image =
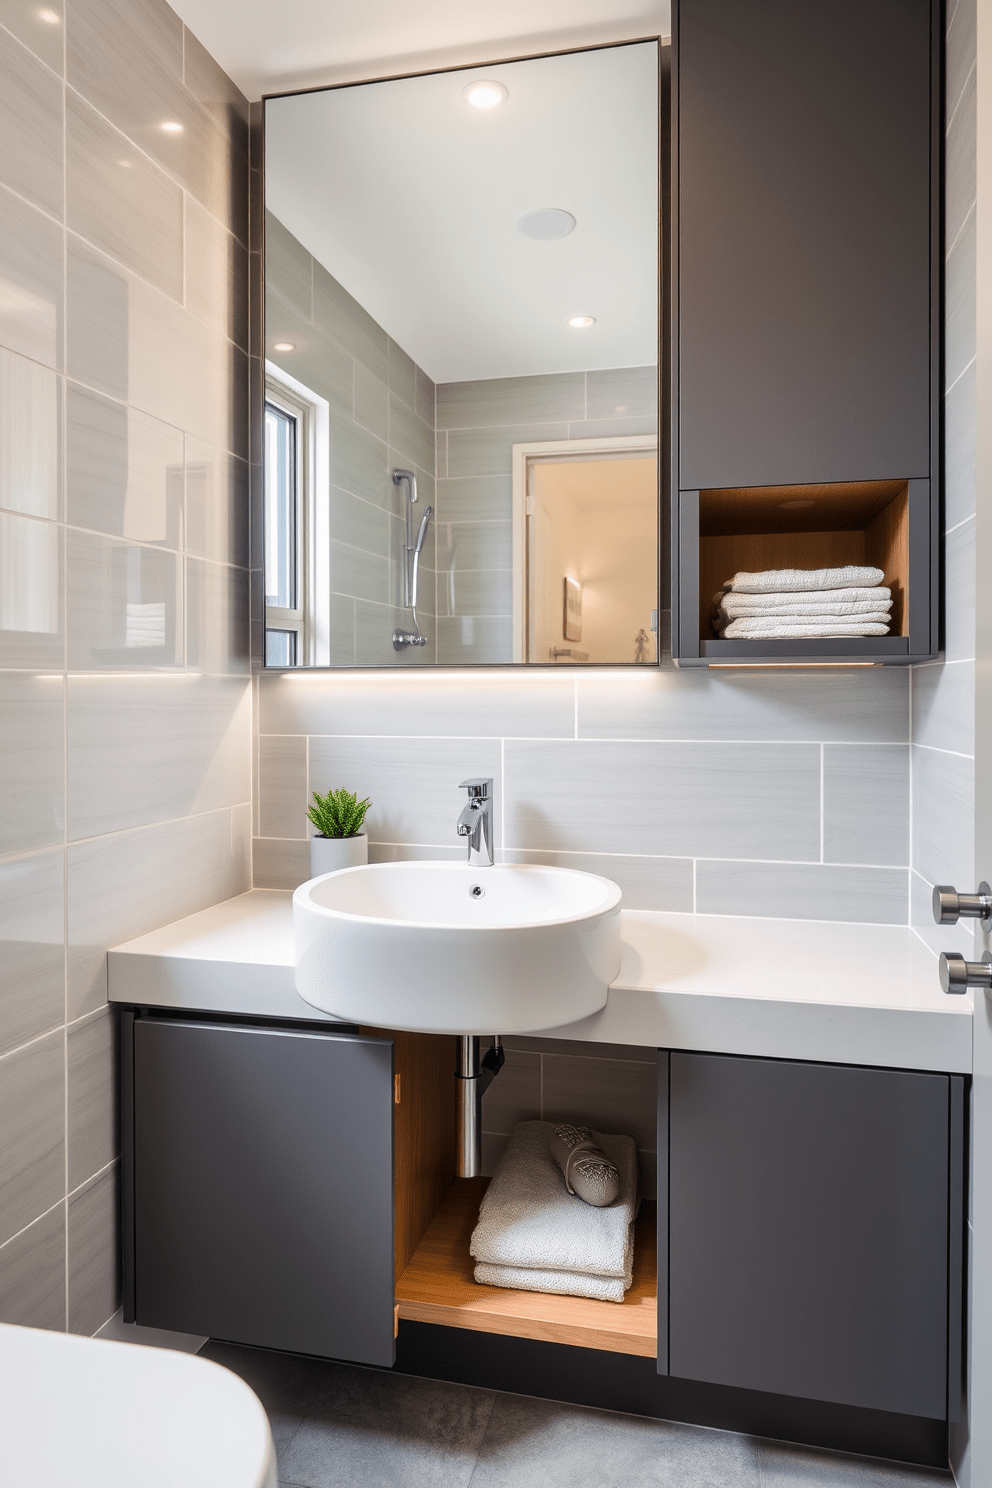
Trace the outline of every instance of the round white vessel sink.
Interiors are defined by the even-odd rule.
[[[479,868],[457,863],[421,861],[353,867],[310,880],[295,890],[293,904],[297,991],[311,1005],[345,1020],[400,1030],[462,1034],[523,1033],[553,1027],[587,1016],[605,1006],[609,984],[620,973],[620,888],[607,878],[551,867],[510,864]]]

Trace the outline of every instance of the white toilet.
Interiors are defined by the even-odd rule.
[[[219,1365],[189,1353],[0,1324],[0,1483],[15,1488],[216,1488],[276,1488],[275,1454],[269,1423],[260,1401],[241,1379]]]

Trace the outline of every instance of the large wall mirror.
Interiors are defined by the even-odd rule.
[[[272,98],[265,104],[265,537],[266,663],[274,667],[655,664],[658,608],[659,46],[646,42]]]

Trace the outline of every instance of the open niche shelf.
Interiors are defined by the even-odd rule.
[[[931,588],[929,482],[892,480],[882,481],[711,489],[680,493],[677,659],[684,664],[745,664],[759,662],[905,662],[931,653]],[[889,634],[883,636],[762,639],[718,637],[714,625],[714,598],[736,572],[791,568],[812,569],[851,565],[881,568],[893,599]]]
[[[657,1255],[655,1206],[644,1204],[635,1231],[633,1283],[622,1304],[486,1286],[475,1283],[469,1245],[488,1179],[456,1179],[397,1283],[398,1318],[654,1358],[657,1353]]]

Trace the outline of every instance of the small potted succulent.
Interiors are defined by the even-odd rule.
[[[344,868],[366,864],[368,860],[368,837],[361,827],[371,803],[368,799],[359,801],[357,795],[343,789],[329,791],[323,798],[314,791],[314,805],[308,809],[307,815],[315,830],[310,839],[311,861],[311,876],[315,877]]]

